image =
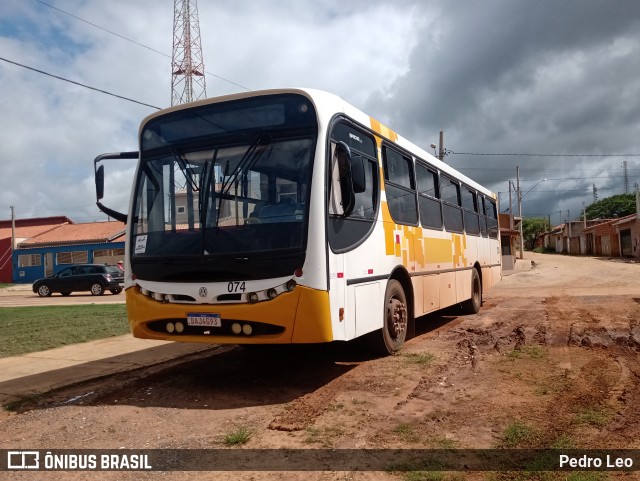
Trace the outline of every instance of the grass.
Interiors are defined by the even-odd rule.
[[[393,428],[393,433],[406,442],[411,443],[415,443],[420,441],[420,435],[413,426],[407,423],[402,423]]]
[[[223,440],[223,444],[230,446],[235,446],[244,444],[248,442],[251,436],[251,432],[248,428],[244,427],[239,427],[234,430],[224,435]]]
[[[125,306],[121,304],[107,304],[103,305],[19,307],[0,309],[0,357],[5,357],[41,351],[67,345],[119,335],[126,334],[129,330]]]
[[[330,426],[321,428],[309,427],[306,430],[307,437],[305,438],[304,442],[308,444],[318,444],[324,448],[332,448],[336,439],[346,434],[343,428],[335,426]]]
[[[546,350],[542,347],[538,346],[524,346],[518,350],[513,350],[507,353],[506,357],[511,360],[516,359],[545,359],[548,355]]]
[[[593,426],[602,427],[608,424],[613,419],[613,413],[611,409],[604,407],[591,407],[578,410],[575,414],[574,419],[577,424],[588,424]]]
[[[503,446],[511,448],[517,448],[532,447],[538,439],[538,433],[531,427],[519,421],[514,421],[506,427],[503,433]]]
[[[436,356],[430,353],[403,353],[402,355],[404,359],[407,363],[414,364],[419,364],[427,366],[431,364],[436,358]]]

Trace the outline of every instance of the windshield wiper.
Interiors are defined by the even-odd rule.
[[[231,188],[237,181],[242,172],[246,172],[248,170],[257,162],[264,152],[267,146],[272,145],[272,137],[265,131],[261,131],[254,142],[250,145],[234,170],[231,176],[228,176],[225,172],[225,179],[222,184],[220,189],[218,205],[218,213],[216,217],[216,222],[215,227],[218,227],[222,201],[225,195],[227,195]]]
[[[191,186],[194,191],[199,191],[199,187],[196,183],[194,179],[190,168],[188,167],[186,162],[182,155],[183,154],[178,153],[172,146],[171,152],[176,160],[187,181],[189,182]]]
[[[205,230],[207,214],[209,209],[208,195],[210,191],[214,197],[215,195],[215,188],[211,191],[210,186],[213,180],[215,186],[215,164],[219,150],[215,148],[211,161],[207,163],[203,166],[203,170],[201,174],[199,187],[201,194],[198,207],[199,209],[199,214],[200,224],[202,228],[203,235]],[[215,205],[215,196],[213,199],[213,205]]]

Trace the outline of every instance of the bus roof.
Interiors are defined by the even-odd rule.
[[[496,199],[496,194],[471,179],[407,139],[398,134],[372,117],[366,114],[337,95],[321,90],[305,88],[283,88],[277,89],[260,90],[226,95],[174,106],[155,112],[144,119],[141,124],[141,128],[152,119],[170,112],[186,109],[198,106],[247,98],[278,94],[285,94],[289,93],[305,95],[313,102],[321,121],[327,124],[336,113],[343,113],[388,141],[394,143],[414,156],[426,161],[441,171],[450,175],[491,198]]]

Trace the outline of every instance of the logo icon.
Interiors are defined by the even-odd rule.
[[[199,296],[203,298],[207,297],[207,292],[208,294],[207,288],[203,286],[204,287],[200,287],[199,292]]]
[[[7,468],[10,469],[22,470],[39,469],[39,451],[7,451]]]

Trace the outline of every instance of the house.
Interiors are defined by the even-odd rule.
[[[511,270],[515,268],[516,257],[516,253],[519,248],[520,242],[520,238],[519,225],[521,221],[521,217],[514,216],[509,214],[499,213],[499,224],[501,240],[502,266],[502,270]]]
[[[584,231],[587,238],[587,245],[591,248],[587,252],[588,255],[615,257],[620,256],[619,239],[619,235],[613,225],[618,219],[607,220],[589,227]]]
[[[620,255],[624,257],[631,257],[640,258],[640,214],[636,213],[616,220],[611,223],[619,237],[619,243]]]
[[[39,278],[48,276],[58,271],[67,265],[81,263],[96,263],[115,264],[124,258],[124,244],[125,225],[120,222],[111,221],[75,224],[66,223],[17,243],[13,256],[13,282],[20,283],[30,283]]]
[[[568,221],[563,224],[561,232],[562,240],[562,249],[559,251],[556,246],[556,251],[571,255],[587,255],[594,248],[588,244],[589,240],[585,231],[585,229],[605,221],[606,219],[585,220]]]
[[[14,278],[13,272],[14,264],[12,261],[14,249],[18,243],[41,234],[65,224],[74,224],[71,220],[64,216],[47,217],[26,219],[4,220],[0,220],[0,282],[5,283],[12,283]],[[14,244],[12,246],[12,239],[15,235]]]
[[[566,224],[560,224],[560,225],[553,227],[551,231],[544,233],[544,247],[550,249],[554,249],[557,253],[561,253],[563,250],[563,231]]]

